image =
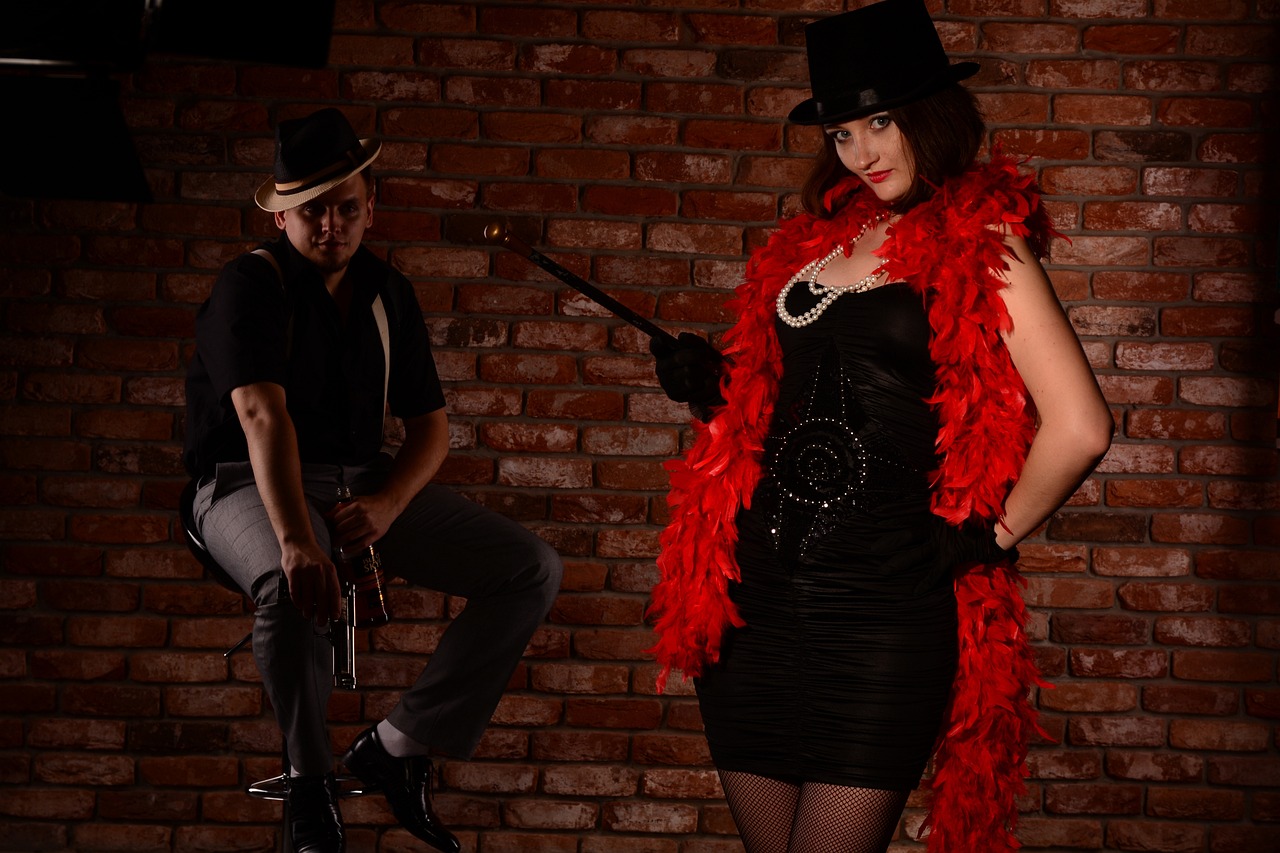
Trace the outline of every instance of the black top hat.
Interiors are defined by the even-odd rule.
[[[976,73],[978,65],[973,62],[950,64],[923,0],[884,0],[875,4],[813,22],[805,30],[812,97],[795,106],[788,118],[797,124],[810,125],[840,123],[911,102]]]
[[[370,139],[358,139],[346,117],[336,108],[324,108],[304,118],[280,121],[276,130],[274,177],[261,185],[255,194],[255,202],[265,211],[282,211],[296,207],[317,197],[368,166],[380,154],[381,142]]]

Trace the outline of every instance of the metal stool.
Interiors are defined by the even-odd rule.
[[[179,499],[179,517],[188,549],[209,575],[226,589],[243,594],[239,586],[209,552],[194,521],[193,506],[199,482],[193,478],[184,486]],[[283,818],[281,838],[281,853],[293,853],[287,797],[285,784],[290,772],[287,742],[282,737],[281,760],[282,772],[277,776],[250,783],[245,790],[247,795],[259,799],[283,802]],[[335,685],[344,689],[354,689],[354,629],[348,620],[340,628],[331,623],[328,639],[337,646],[344,646],[346,677],[335,680]],[[377,787],[365,787],[360,779],[352,775],[340,774],[335,777],[338,799],[357,797],[380,792]],[[227,659],[248,645],[252,638],[252,630],[223,654]],[[354,612],[354,590],[347,584],[348,612]]]

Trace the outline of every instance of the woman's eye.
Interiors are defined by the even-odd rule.
[[[874,128],[880,129],[888,126],[892,121],[888,115],[881,115],[880,116],[876,116],[870,119],[870,125]]]
[[[833,140],[838,143],[847,141],[850,136],[849,132],[845,130],[836,130],[829,133]]]

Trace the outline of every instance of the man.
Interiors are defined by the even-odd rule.
[[[458,841],[437,821],[429,797],[433,755],[470,757],[530,637],[553,603],[563,568],[555,550],[517,524],[430,482],[449,449],[443,397],[418,304],[409,281],[360,244],[375,212],[369,166],[380,152],[380,142],[358,139],[341,112],[326,108],[303,119],[282,121],[277,130],[274,176],[256,192],[256,204],[273,213],[282,237],[227,264],[197,318],[197,347],[188,375],[187,467],[200,481],[192,512],[211,555],[235,578],[257,606],[252,640],[255,659],[285,738],[292,773],[286,785],[294,847],[300,853],[335,853],[345,848],[324,714],[333,685],[331,647],[324,634],[326,622],[340,613],[339,583],[331,555],[333,547],[360,549],[376,542],[389,572],[469,601],[442,637],[426,668],[385,720],[359,734],[342,762],[368,785],[379,785],[404,828],[441,851],[459,850]],[[404,421],[404,440],[394,459],[381,451],[386,408]],[[336,505],[337,489],[349,485],[355,500]]]

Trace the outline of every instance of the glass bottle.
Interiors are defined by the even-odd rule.
[[[346,549],[335,545],[333,552],[340,579],[351,586],[348,601],[354,605],[348,615],[354,627],[367,628],[386,623],[389,619],[385,595],[385,587],[380,555],[374,546],[370,545],[360,549]],[[349,486],[339,485],[337,497],[338,503],[345,503],[353,500]]]

